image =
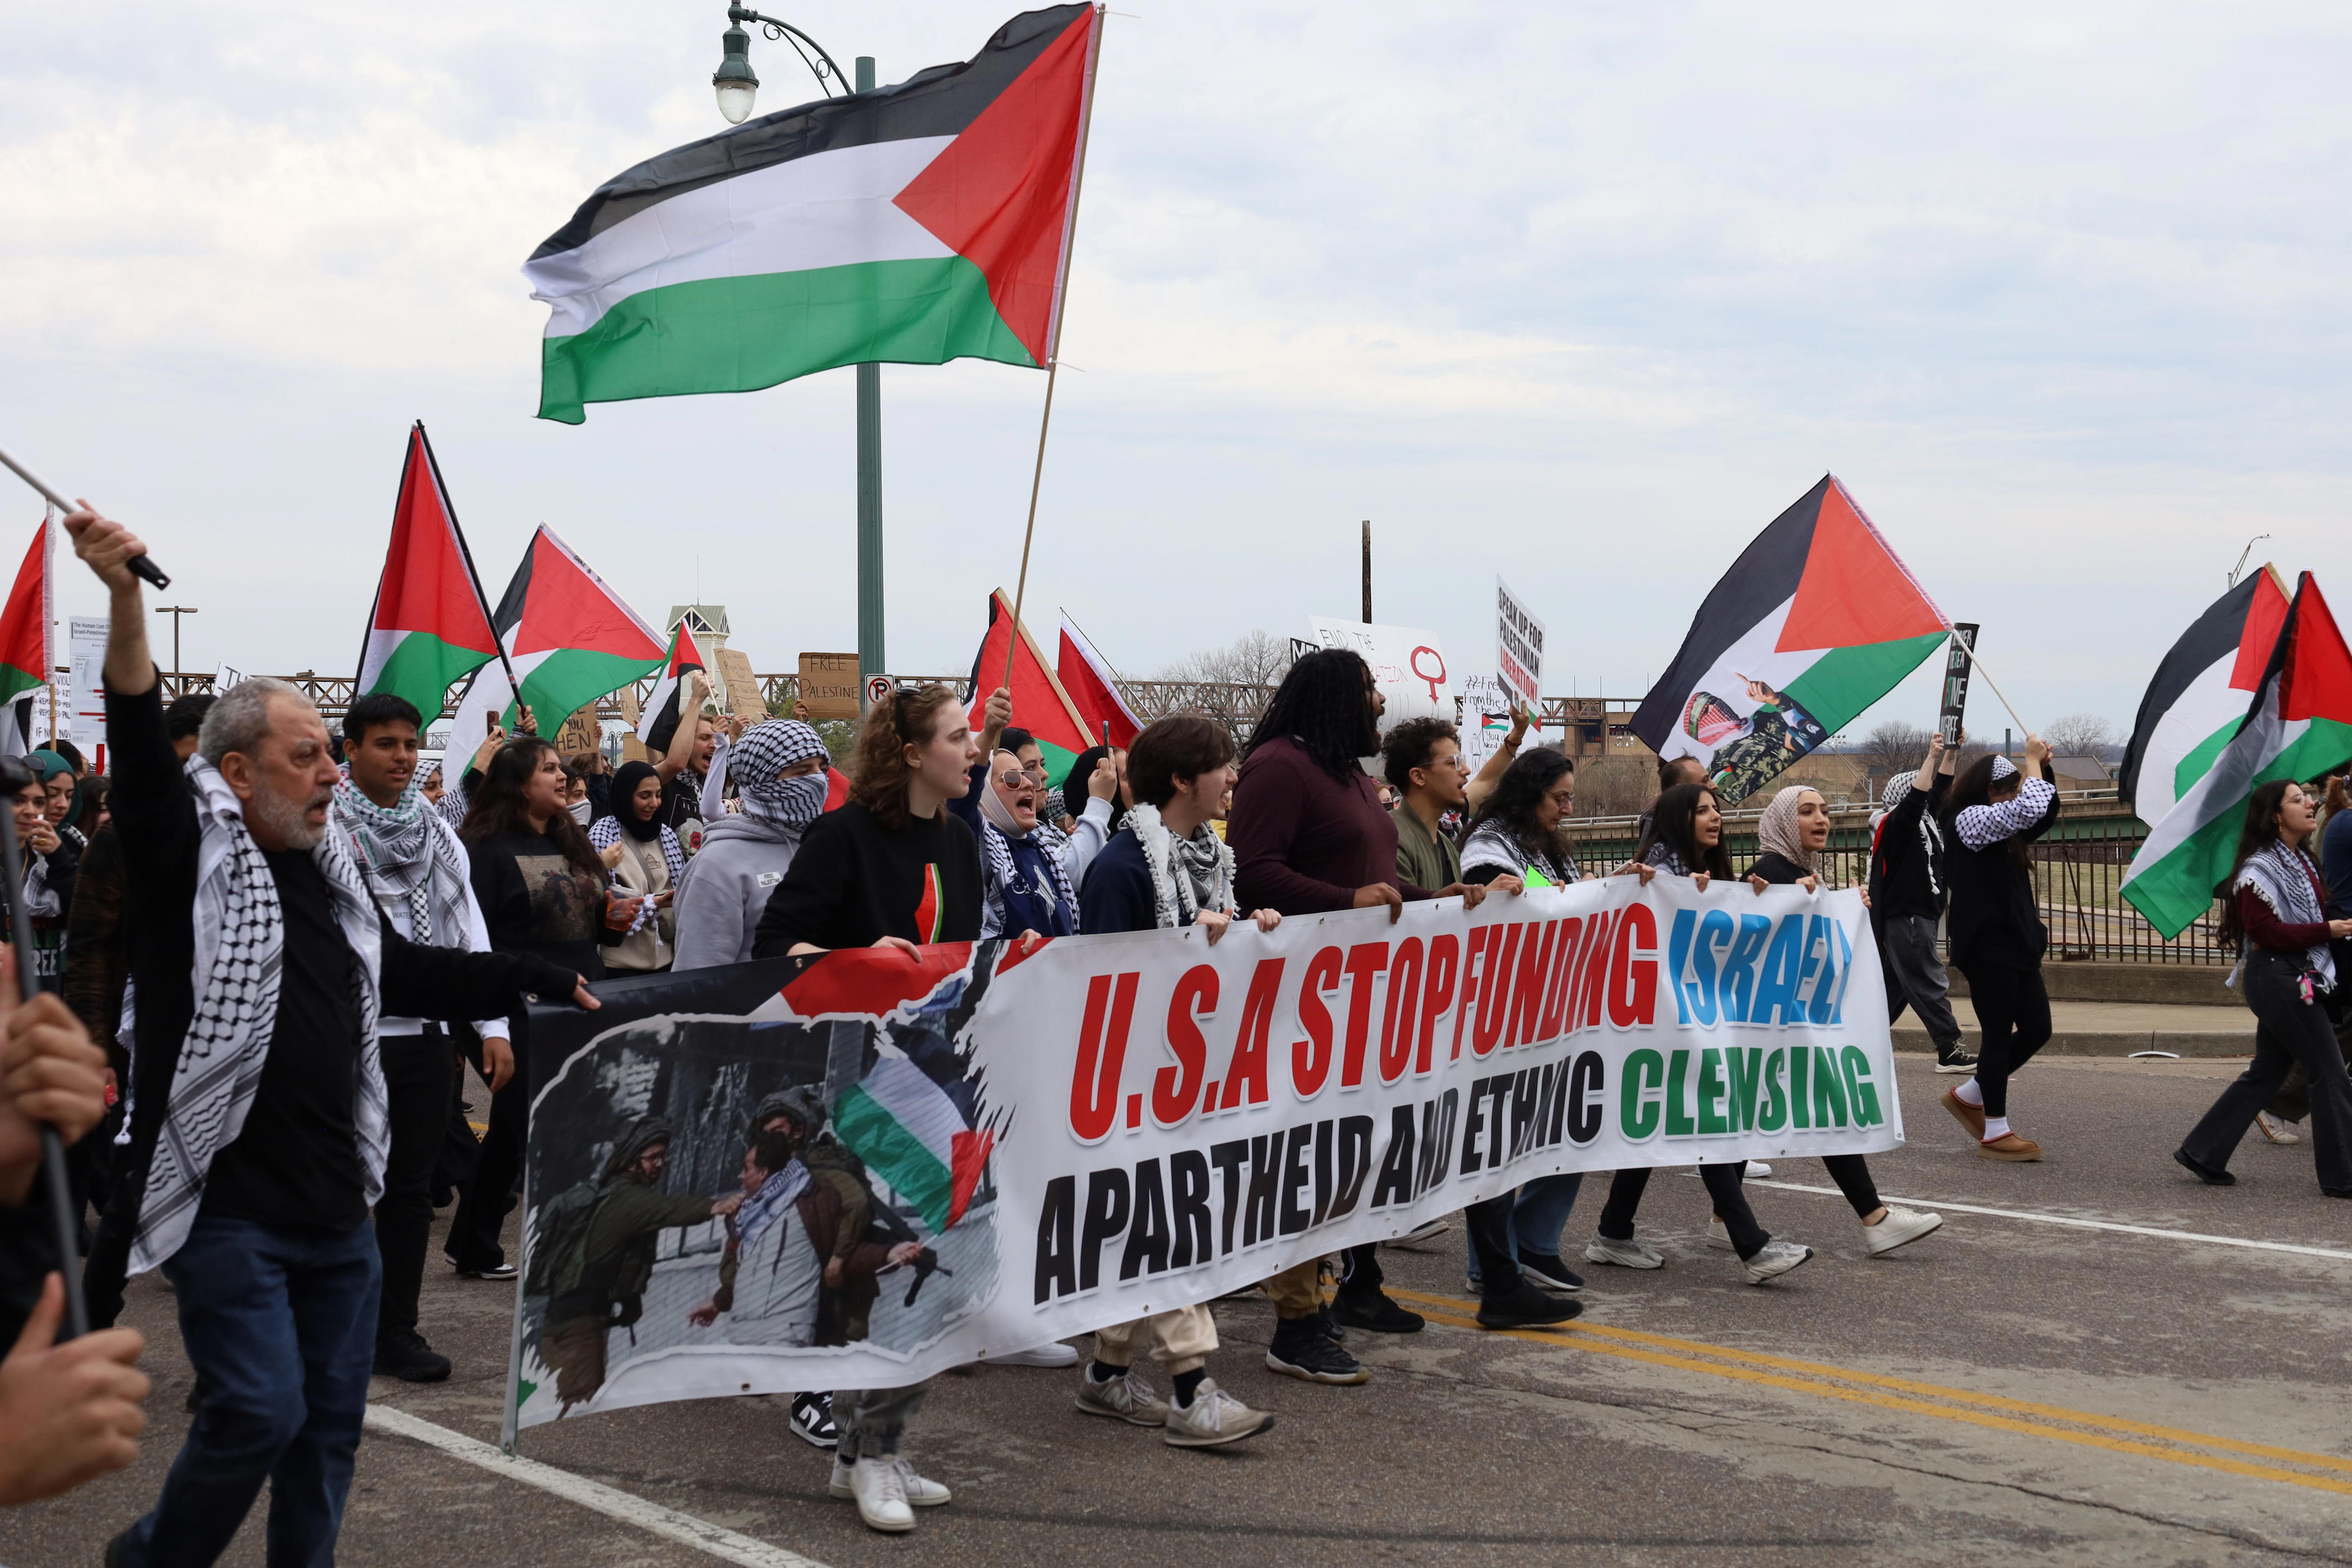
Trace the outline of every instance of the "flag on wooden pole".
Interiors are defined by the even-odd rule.
[[[365,637],[356,686],[358,695],[386,693],[400,696],[414,704],[428,725],[438,719],[450,687],[500,655],[490,615],[420,420],[412,426],[386,557]]]
[[[52,666],[53,585],[51,572],[54,531],[46,514],[23,560],[0,619],[0,755],[23,755],[29,749],[36,697],[46,688]]]

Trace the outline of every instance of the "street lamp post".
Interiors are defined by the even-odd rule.
[[[880,439],[879,364],[861,363],[855,366],[856,468],[858,657],[861,680],[886,669]],[[844,77],[840,67],[822,46],[802,29],[730,1],[728,11],[730,26],[722,35],[722,62],[711,79],[719,110],[730,124],[740,124],[751,114],[760,83],[750,59],[750,36],[743,24],[757,24],[769,40],[786,42],[799,54],[830,98]],[[856,58],[855,89],[862,92],[874,88],[876,61],[869,56]]]

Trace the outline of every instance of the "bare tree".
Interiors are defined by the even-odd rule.
[[[1632,757],[1599,757],[1583,762],[1577,767],[1574,811],[1579,817],[1622,816],[1638,814],[1648,806],[1658,794],[1654,763]]]
[[[1158,679],[1177,682],[1268,686],[1278,684],[1291,663],[1289,640],[1259,629],[1249,631],[1225,647],[1195,652],[1164,668]]]
[[[1935,734],[1932,731],[1901,720],[1889,720],[1874,727],[1864,739],[1859,752],[1868,759],[1869,773],[1880,778],[1890,778],[1902,772],[1916,772],[1926,757]]]
[[[2100,748],[2115,743],[2116,732],[2113,725],[2103,717],[2089,713],[2074,713],[2050,721],[2042,733],[2055,755],[2098,757]]]

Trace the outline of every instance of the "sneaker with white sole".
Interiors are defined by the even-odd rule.
[[[1596,1235],[1587,1246],[1584,1255],[1588,1261],[1633,1268],[1650,1269],[1662,1268],[1664,1262],[1664,1255],[1637,1239],[1620,1240]]]
[[[2303,1140],[2301,1134],[2293,1129],[2282,1119],[2264,1111],[2257,1114],[2256,1126],[2269,1142],[2284,1145],[2300,1143]]]
[[[1548,1290],[1571,1292],[1580,1290],[1584,1284],[1583,1279],[1566,1266],[1557,1254],[1547,1255],[1523,1251],[1517,1258],[1523,1276]]]
[[[911,1508],[941,1506],[951,1500],[952,1491],[944,1485],[919,1476],[907,1459],[898,1456],[873,1457],[859,1462],[845,1460],[836,1456],[827,1491],[835,1499],[856,1500],[862,1520],[871,1528],[894,1534],[912,1529]],[[904,1522],[883,1522],[896,1517]],[[898,1509],[888,1506],[894,1499]]]
[[[1428,1221],[1400,1236],[1389,1239],[1381,1245],[1393,1247],[1410,1245],[1429,1240],[1450,1231],[1452,1226],[1451,1221],[1443,1217]]]
[[[1276,1418],[1272,1414],[1255,1411],[1219,1388],[1213,1379],[1203,1378],[1195,1389],[1192,1402],[1188,1405],[1166,1405],[1165,1441],[1172,1447],[1210,1447],[1238,1442],[1272,1428]]]
[[[1936,1073],[1948,1075],[1974,1074],[1977,1068],[1979,1058],[1960,1047],[1957,1046],[1939,1053]]]
[[[1719,1218],[1711,1217],[1708,1224],[1706,1240],[1708,1247],[1722,1250],[1734,1250],[1734,1244],[1729,1237],[1726,1224]]]
[[[1079,1352],[1073,1347],[1058,1342],[1050,1342],[1045,1344],[1020,1351],[985,1356],[981,1359],[983,1364],[999,1366],[1065,1369],[1076,1365],[1080,1359]]]
[[[1091,1368],[1082,1374],[1075,1404],[1084,1413],[1120,1419],[1135,1425],[1149,1426],[1164,1426],[1170,1418],[1170,1405],[1160,1399],[1147,1377],[1130,1367],[1118,1376],[1099,1382],[1093,1376]]]
[[[790,1427],[795,1436],[821,1449],[831,1450],[837,1447],[838,1435],[832,1413],[830,1394],[819,1392],[795,1394],[791,1403]]]
[[[1938,1229],[1943,1222],[1940,1215],[1887,1205],[1885,1214],[1877,1224],[1864,1226],[1869,1254],[1873,1257],[1883,1256]]]
[[[1748,1283],[1759,1285],[1791,1270],[1809,1260],[1814,1254],[1810,1247],[1784,1241],[1769,1241],[1754,1256],[1745,1260],[1744,1266]]]
[[[1770,1179],[1773,1174],[1773,1167],[1768,1163],[1758,1160],[1749,1160],[1745,1163],[1743,1179]]]

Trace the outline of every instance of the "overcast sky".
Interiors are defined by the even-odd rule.
[[[2151,667],[2258,532],[2255,557],[2345,586],[2342,550],[2352,12],[2322,5],[1566,4],[1519,8],[1127,0],[1108,22],[1028,618],[1046,637],[1061,604],[1131,673],[1255,627],[1304,635],[1306,616],[1354,613],[1360,519],[1374,521],[1376,618],[1437,629],[1457,670],[1492,664],[1492,580],[1499,571],[1549,623],[1546,689],[1633,694],[1671,658],[1704,591],[1760,526],[1833,469],[1950,615],[1981,621],[1988,667],[2031,721],[2085,709],[2127,725]],[[560,9],[412,0],[392,10],[214,1],[135,12],[18,4],[0,10],[0,445],[142,529],[174,577],[193,669],[354,667],[411,417],[425,418],[493,597],[536,522],[551,523],[651,620],[696,595],[722,604],[758,668],[855,645],[853,386],[845,370],[757,394],[595,405],[579,428],[535,420],[540,327],[518,267],[604,177],[712,131],[721,0],[582,0]],[[970,363],[883,371],[890,665],[910,674],[968,668],[991,587],[1013,584],[1044,376]],[[785,10],[842,58],[871,52],[885,81],[973,53],[1005,16],[1001,1],[821,2]],[[784,47],[754,39],[765,110],[815,95]],[[1885,710],[1931,716],[1924,671]],[[13,489],[0,513],[28,530],[39,508]],[[61,609],[90,614],[100,600],[70,579]]]

